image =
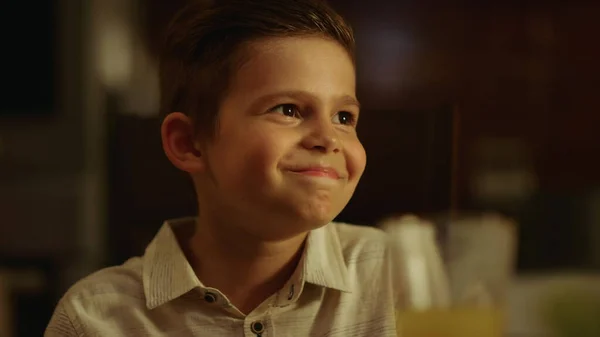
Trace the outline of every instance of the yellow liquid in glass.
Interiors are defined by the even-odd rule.
[[[504,322],[502,312],[498,309],[466,308],[455,308],[446,310],[406,311],[399,311],[396,315],[397,332],[399,337],[502,337],[502,333]]]

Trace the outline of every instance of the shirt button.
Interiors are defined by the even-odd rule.
[[[216,295],[210,292],[206,292],[204,296],[204,300],[209,303],[213,303],[217,300]]]
[[[294,285],[293,283],[290,287],[290,290],[288,294],[288,300],[291,300],[293,298],[294,294]]]
[[[264,326],[260,321],[256,321],[251,324],[251,331],[258,336],[260,336],[264,331]]]

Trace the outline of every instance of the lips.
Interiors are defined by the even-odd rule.
[[[291,172],[304,175],[317,177],[321,177],[335,179],[340,179],[340,174],[334,169],[330,167],[316,166],[310,166],[306,167],[290,169]]]

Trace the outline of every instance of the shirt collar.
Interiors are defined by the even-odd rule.
[[[351,292],[351,288],[349,276],[340,241],[336,228],[335,223],[331,223],[323,227],[314,230],[309,233],[306,244],[304,270],[304,281],[313,284],[346,292]]]
[[[331,223],[323,227],[311,231],[307,237],[303,254],[297,268],[286,284],[282,288],[275,296],[275,305],[281,307],[289,305],[297,301],[303,291],[305,284],[311,284],[344,292],[351,292],[352,289],[342,249],[336,228],[335,223]]]
[[[143,283],[147,308],[152,309],[179,297],[196,288],[205,288],[196,275],[180,247],[172,226],[187,225],[194,222],[193,217],[174,220],[166,221],[146,249],[143,259]],[[322,227],[311,231],[307,237],[304,252],[298,267],[288,282],[277,295],[276,301],[278,305],[286,305],[296,301],[302,292],[305,282],[312,284],[345,292],[351,292],[351,286],[340,240],[334,222]]]

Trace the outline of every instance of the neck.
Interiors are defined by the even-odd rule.
[[[254,309],[270,296],[281,289],[293,273],[300,259],[306,232],[294,237],[278,241],[266,241],[244,232],[238,227],[212,222],[205,218],[199,217],[196,226],[195,232],[188,243],[188,258],[193,269],[204,285],[218,289],[241,311],[246,314]]]

